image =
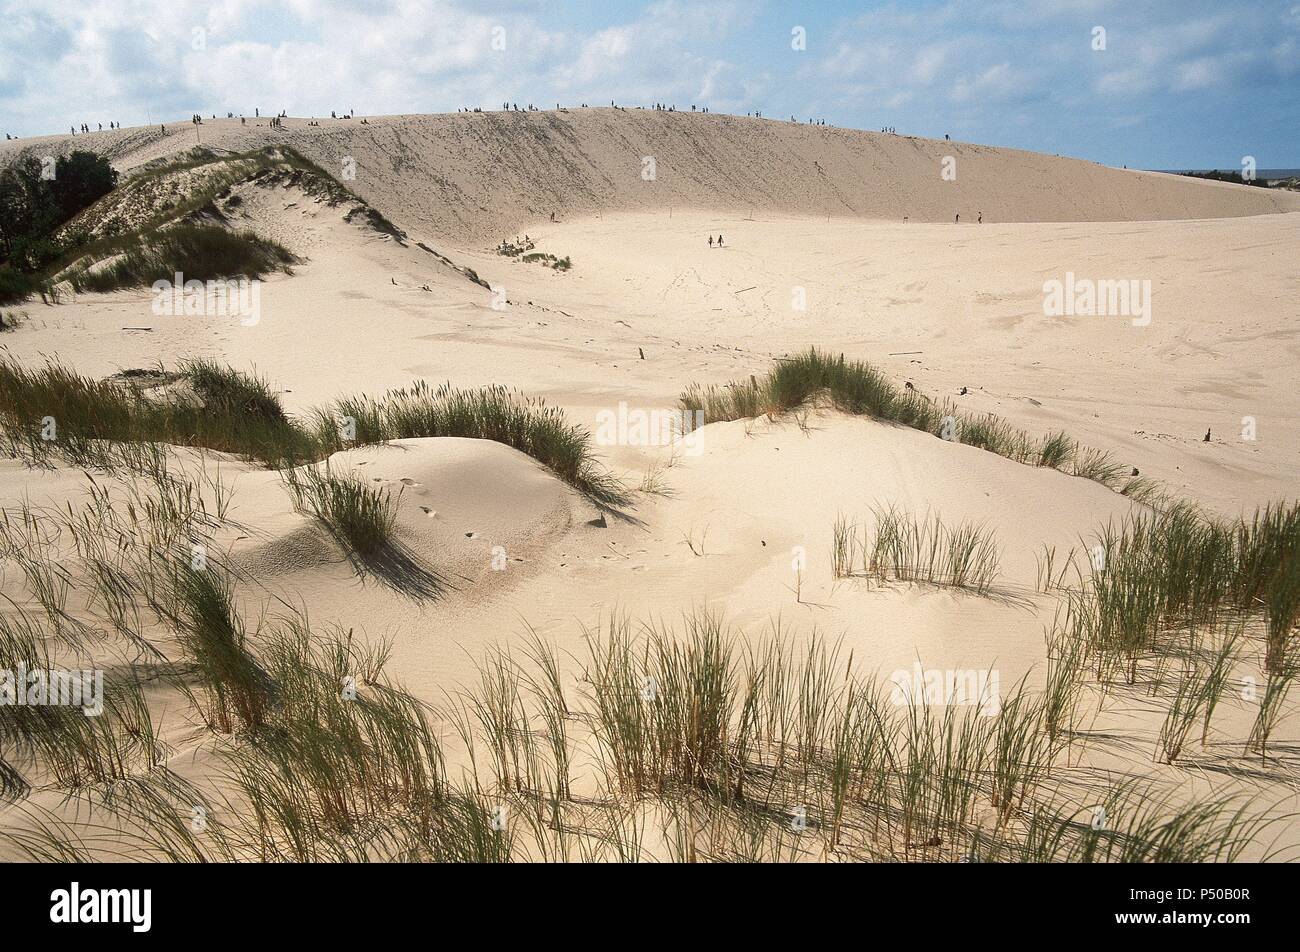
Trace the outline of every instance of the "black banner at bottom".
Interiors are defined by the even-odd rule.
[[[471,928],[495,944],[516,935],[529,939],[615,935],[699,942],[701,930],[732,937],[752,931],[770,941],[781,928],[806,937],[808,929],[935,930],[934,941],[949,942],[942,933],[968,926],[1005,935],[1031,929],[1037,936],[1067,939],[1124,933],[1185,938],[1197,932],[1221,941],[1277,934],[1294,922],[1293,870],[1286,866],[1024,866],[961,864],[955,865],[707,866],[480,866],[93,866],[0,866],[0,900],[7,941],[38,934],[86,941],[100,935],[126,941],[160,938],[211,941],[243,938],[356,942],[427,934],[430,929]]]

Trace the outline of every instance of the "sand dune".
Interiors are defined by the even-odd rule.
[[[563,219],[600,213],[698,208],[733,214],[778,213],[795,216],[950,222],[959,214],[972,222],[982,212],[985,222],[1134,221],[1231,217],[1300,209],[1300,196],[1162,174],[1119,170],[1080,160],[973,144],[715,114],[600,108],[557,111],[379,117],[361,120],[287,119],[285,128],[270,128],[266,120],[208,119],[197,130],[187,122],[168,123],[166,136],[156,129],[130,129],[0,143],[0,160],[19,151],[61,153],[77,146],[103,152],[124,172],[196,146],[243,152],[270,143],[287,143],[338,176],[346,156],[356,160],[356,179],[347,183],[390,218],[426,235],[472,242],[495,241],[556,215]],[[955,179],[942,178],[944,157],[954,159]],[[654,180],[643,177],[646,159],[654,161]]]
[[[877,363],[928,392],[953,395],[966,409],[995,412],[1036,433],[1062,428],[1225,513],[1290,494],[1299,445],[1300,399],[1288,382],[1300,344],[1290,304],[1300,290],[1289,252],[1300,237],[1300,215],[1272,215],[1192,222],[984,224],[823,221],[767,215],[734,217],[700,210],[598,216],[535,227],[538,248],[576,261],[568,274],[520,262],[462,240],[427,245],[501,290],[509,305],[494,309],[493,294],[413,242],[399,245],[296,188],[244,186],[230,224],[280,240],[303,257],[293,276],[271,276],[261,286],[262,319],[251,328],[234,321],[155,316],[148,290],[68,297],[59,307],[29,306],[29,320],[2,339],[8,351],[33,362],[52,352],[83,371],[101,376],[197,354],[267,374],[289,408],[301,411],[347,394],[379,393],[421,377],[468,387],[502,383],[547,397],[590,426],[610,406],[672,407],[683,386],[763,372],[774,357],[810,346],[830,347]],[[1127,317],[1044,316],[1043,283],[1067,274],[1151,281],[1151,323],[1137,328]],[[638,472],[646,465],[636,447],[604,447],[614,465]],[[1246,417],[1258,421],[1259,439],[1239,439]],[[726,249],[709,250],[704,235],[725,233]]]
[[[594,433],[603,462],[634,491],[631,505],[602,510],[529,456],[496,442],[455,438],[406,439],[334,453],[327,465],[392,494],[395,545],[384,561],[365,563],[292,503],[281,474],[219,454],[171,451],[172,464],[189,472],[218,463],[235,488],[219,551],[242,574],[237,603],[249,619],[292,604],[365,646],[391,645],[391,670],[417,698],[435,705],[476,679],[479,662],[534,630],[566,652],[566,683],[580,691],[585,634],[616,617],[674,621],[702,608],[725,614],[751,643],[766,627],[839,640],[857,673],[886,675],[919,662],[936,669],[998,669],[1005,687],[1023,677],[1037,691],[1046,677],[1045,631],[1065,608],[1061,593],[1040,591],[1040,555],[1086,549],[1097,530],[1145,507],[1094,481],[1020,463],[921,431],[816,407],[781,418],[706,422],[687,444],[599,435],[610,412],[673,410],[683,387],[762,375],[776,358],[814,345],[863,359],[972,417],[993,412],[1037,437],[1061,429],[1207,509],[1228,515],[1295,493],[1300,403],[1291,378],[1300,353],[1294,249],[1300,234],[1300,195],[1100,167],[1090,162],[982,146],[717,115],[593,109],[523,114],[467,114],[267,125],[210,119],[196,133],[204,146],[236,152],[286,142],[333,173],[351,155],[357,178],[344,182],[410,236],[406,242],[344,217],[346,211],[281,180],[238,184],[221,211],[228,225],[281,241],[302,260],[263,283],[259,321],[156,316],[148,289],[69,296],[56,306],[28,302],[22,323],[0,341],[18,361],[34,366],[49,354],[93,377],[199,355],[267,376],[287,410],[300,415],[348,394],[379,393],[418,378],[470,387],[501,383],[547,399]],[[1089,686],[1086,705],[1097,744],[1071,751],[1070,781],[1104,771],[1153,779],[1179,795],[1245,793],[1294,804],[1293,760],[1239,773],[1253,702],[1229,691],[1193,767],[1152,763],[1168,699],[1139,687]],[[874,505],[978,525],[995,534],[1002,559],[993,593],[836,576],[830,558],[836,517],[867,527]],[[1045,315],[1043,283],[1066,276],[1150,281],[1151,319]],[[5,143],[0,162],[22,150],[100,148],[125,172],[192,147],[196,130],[179,122],[168,127]],[[39,474],[8,461],[0,465],[0,498],[61,509],[83,498],[86,477],[67,464]],[[172,766],[203,777],[217,742],[179,716],[165,725]],[[497,241],[526,229],[540,251],[573,258],[568,273],[495,253]],[[159,711],[184,707],[179,692],[151,687]],[[24,579],[7,573],[0,591],[21,602]],[[1256,658],[1242,654],[1232,677],[1256,677]],[[1299,722],[1292,713],[1277,733],[1287,751]],[[956,157],[957,181],[939,177],[945,155]],[[172,635],[158,624],[149,633],[174,654]],[[642,178],[643,156],[655,158],[654,180]],[[1259,422],[1257,439],[1242,435],[1246,417]],[[454,736],[456,724],[439,718],[439,736]]]

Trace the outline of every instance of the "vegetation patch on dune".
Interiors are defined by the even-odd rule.
[[[110,380],[92,380],[51,361],[38,368],[27,368],[10,359],[0,360],[0,425],[10,453],[36,462],[53,456],[92,466],[110,452],[112,443],[159,443],[203,447],[246,456],[274,466],[310,458],[320,450],[310,434],[288,418],[264,381],[205,360],[182,361],[178,377],[192,381],[194,400],[184,393],[149,397],[133,386]]]
[[[10,359],[0,359],[0,431],[10,454],[38,462],[54,456],[89,465],[106,462],[113,443],[160,443],[204,447],[245,456],[277,469],[319,460],[346,448],[404,438],[457,437],[497,441],[529,455],[597,504],[617,506],[631,501],[628,492],[596,461],[589,432],[566,421],[562,410],[499,386],[467,391],[444,385],[434,388],[421,381],[377,399],[369,396],[349,398],[307,414],[305,422],[288,416],[265,380],[200,358],[183,361],[175,378],[189,386],[157,396],[129,383],[85,378],[53,362],[32,370]]]
[[[1209,516],[1184,503],[1161,511],[1141,512],[1103,528],[1084,546],[1093,571],[1078,593],[1074,618],[1077,636],[1095,648],[1097,657],[1123,660],[1118,670],[1130,683],[1136,679],[1138,660],[1156,649],[1160,638],[1171,630],[1213,624],[1229,616],[1262,616],[1267,626],[1265,668],[1271,673],[1294,673],[1295,628],[1300,621],[1300,504],[1270,504],[1228,523]],[[1102,665],[1099,676],[1116,670]]]
[[[353,551],[364,557],[374,555],[390,540],[395,522],[395,501],[387,489],[373,486],[355,474],[336,475],[326,467],[307,466],[300,469],[285,469],[285,480],[297,509],[312,514]]]
[[[85,251],[95,250],[98,242],[113,238],[146,235],[162,227],[223,204],[234,186],[247,182],[295,186],[333,206],[353,203],[359,211],[370,207],[325,170],[287,145],[272,145],[242,153],[222,154],[199,146],[176,158],[148,166],[71,222],[68,231],[84,234],[84,240],[74,243]],[[376,212],[375,226],[396,231],[390,223]]]
[[[1300,544],[1300,507],[1266,507],[1253,517],[1220,526],[1184,510],[1139,516],[1102,531],[1103,567],[1062,594],[1067,609],[1049,629],[1046,683],[1040,692],[1019,681],[1003,690],[929,697],[930,684],[859,676],[839,646],[816,636],[796,639],[778,623],[765,635],[734,631],[717,615],[695,611],[676,625],[621,620],[587,631],[576,681],[557,648],[535,636],[482,658],[476,682],[453,686],[438,705],[423,703],[385,675],[386,645],[364,648],[350,631],[313,628],[302,611],[245,622],[234,596],[245,580],[218,558],[213,534],[228,523],[229,488],[169,472],[166,453],[153,443],[119,486],[90,479],[84,499],[57,507],[6,506],[0,521],[0,558],[17,568],[28,598],[0,616],[0,668],[65,666],[71,658],[121,651],[97,719],[73,709],[0,705],[0,795],[17,817],[0,839],[6,856],[38,860],[487,861],[734,861],[793,860],[1214,862],[1287,856],[1272,847],[1281,807],[1246,795],[1197,797],[1176,774],[1143,781],[1084,761],[1088,712],[1136,671],[1164,710],[1164,724],[1146,746],[1176,772],[1199,734],[1203,746],[1255,636],[1239,619],[1265,613],[1262,701],[1243,748],[1264,758],[1295,674],[1296,570]],[[869,550],[882,570],[977,586],[987,575],[989,537],[883,511]],[[371,426],[491,430],[507,418],[473,399],[415,390],[390,394]],[[146,691],[174,689],[207,732],[200,744],[213,769],[201,784],[172,770]],[[385,499],[314,468],[320,484],[303,492],[345,534],[384,525]],[[222,368],[204,365],[191,383],[219,405],[275,419],[278,406],[264,388]],[[78,809],[62,813],[32,791],[59,793]]]
[[[766,375],[720,385],[690,384],[679,398],[685,411],[702,411],[707,423],[785,414],[824,397],[836,410],[922,430],[949,441],[971,445],[1025,464],[1049,467],[1094,480],[1120,492],[1151,489],[1149,483],[1126,479],[1127,469],[1106,453],[1083,447],[1059,432],[1036,439],[991,414],[970,414],[956,408],[950,399],[938,402],[909,385],[900,391],[880,370],[863,361],[848,361],[843,354],[833,357],[813,347],[805,353],[779,360]]]
[[[504,241],[495,249],[499,255],[518,259],[526,263],[540,263],[556,271],[569,271],[572,267],[572,262],[568,254],[562,258],[547,252],[535,251],[535,243],[530,240],[524,240],[516,239],[516,242]]]
[[[841,515],[833,526],[833,573],[837,579],[861,575],[885,581],[892,580],[922,582],[968,589],[983,594],[990,591],[998,572],[999,550],[992,531],[983,526],[964,523],[954,527],[946,526],[937,513],[919,518],[895,508],[878,506],[873,511],[874,529],[853,524]]]
[[[271,241],[210,224],[233,187],[245,182],[298,187],[331,206],[350,204],[345,220],[363,219],[369,227],[402,242],[406,236],[400,229],[320,167],[287,146],[277,145],[237,154],[220,154],[204,147],[149,167],[115,188],[116,173],[105,188],[77,190],[78,202],[47,200],[53,211],[31,227],[35,237],[23,235],[10,242],[0,230],[0,248],[12,247],[0,261],[0,304],[19,301],[35,293],[57,300],[59,284],[67,280],[80,291],[106,291],[145,284],[183,272],[187,279],[204,280],[241,275],[251,278],[286,266],[293,260],[285,249]],[[73,174],[81,169],[69,166],[67,181],[77,183],[90,176]],[[39,185],[39,167],[23,173]],[[102,156],[93,159],[112,173]]]
[[[1059,698],[1073,697],[1084,669],[1090,666],[1098,683],[1151,684],[1153,692],[1171,684],[1171,705],[1160,734],[1160,759],[1172,763],[1182,755],[1192,729],[1198,726],[1204,747],[1213,713],[1228,692],[1231,672],[1249,646],[1262,642],[1261,683],[1252,678],[1241,694],[1259,705],[1244,749],[1263,758],[1300,669],[1300,504],[1269,504],[1234,520],[1216,520],[1184,502],[1160,510],[1142,511],[1104,527],[1068,554],[1058,573],[1054,550],[1039,559],[1039,587],[1061,595],[1066,611],[1049,653],[1049,680]],[[1065,582],[1073,568],[1074,583]]]
[[[102,266],[78,265],[62,277],[78,292],[104,292],[151,285],[156,281],[173,281],[178,273],[186,280],[206,281],[234,277],[259,278],[272,271],[285,270],[297,259],[282,245],[248,231],[238,232],[212,225],[177,225],[161,231],[149,239],[124,240],[99,249],[110,261]]]
[[[445,383],[435,388],[420,380],[408,388],[394,390],[379,398],[363,396],[344,399],[315,414],[317,432],[322,443],[341,446],[340,427],[347,428],[359,443],[374,443],[397,439],[431,437],[458,437],[493,440],[512,447],[538,460],[572,486],[596,501],[616,506],[628,502],[626,491],[593,458],[590,435],[584,428],[568,423],[560,409],[497,385],[477,390],[456,389]]]
[[[568,271],[573,267],[569,256],[559,258],[549,253],[533,252],[522,256],[521,260],[527,263],[539,263],[558,271]]]

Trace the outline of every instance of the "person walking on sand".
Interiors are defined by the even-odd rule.
[[[981,210],[978,214],[977,220],[977,224],[982,224],[982,212]]]
[[[711,234],[708,239],[708,243],[710,248],[712,249],[714,244],[714,240]]]
[[[718,246],[720,249],[723,245],[723,236],[720,234],[718,237]]]
[[[959,223],[960,217],[959,213],[957,213],[955,217],[955,223]]]

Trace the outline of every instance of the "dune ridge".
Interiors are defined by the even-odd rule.
[[[208,120],[196,129],[188,123],[168,123],[168,130],[132,128],[79,136],[52,136],[0,144],[0,163],[24,152],[59,153],[82,147],[105,153],[125,173],[196,146],[239,152],[274,143],[287,143],[338,176],[346,158],[355,160],[355,177],[346,184],[395,222],[437,237],[474,243],[498,239],[531,223],[611,212],[665,211],[679,206],[740,214],[775,213],[801,216],[945,222],[962,217],[987,222],[1139,221],[1236,217],[1300,210],[1300,195],[1158,173],[1109,168],[1089,161],[969,143],[726,115],[605,107],[557,111],[460,113],[335,120],[286,119],[286,127],[271,127],[265,118],[243,124],[237,119]],[[944,158],[951,156],[956,177],[943,178]]]

